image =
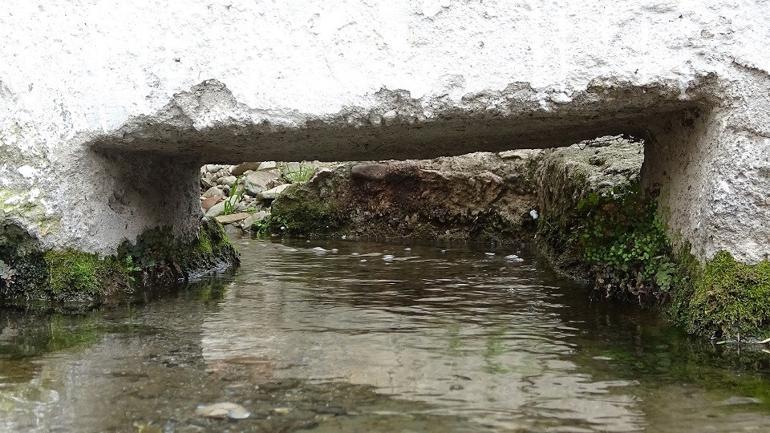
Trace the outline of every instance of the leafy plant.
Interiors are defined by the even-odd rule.
[[[585,260],[590,264],[596,287],[604,292],[606,297],[635,297],[641,302],[645,300],[663,301],[676,284],[680,274],[678,266],[672,258],[672,253],[663,222],[657,217],[655,201],[643,195],[637,184],[618,188],[607,194],[590,193],[579,202],[577,208],[579,224],[575,229],[572,241],[582,253]]]

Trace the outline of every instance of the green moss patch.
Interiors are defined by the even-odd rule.
[[[116,291],[129,289],[132,281],[131,273],[135,270],[130,259],[121,261],[115,257],[100,258],[99,256],[73,250],[53,250],[44,253],[44,259],[48,269],[48,287],[52,296],[57,298],[68,297],[98,297],[103,293],[110,293]]]
[[[197,237],[190,241],[181,241],[168,227],[150,230],[139,237],[136,243],[125,242],[120,246],[116,255],[105,257],[74,250],[57,250],[41,251],[34,239],[12,227],[7,230],[0,230],[0,305],[68,312],[83,311],[105,302],[119,301],[133,294],[137,288],[156,290],[188,280],[197,273],[238,263],[238,254],[227,238],[222,226],[212,220],[203,222]]]
[[[670,309],[673,317],[691,333],[716,337],[730,340],[747,339],[767,336],[770,323],[770,262],[765,261],[752,265],[737,262],[729,253],[723,251],[716,254],[712,259],[701,266],[691,257],[687,266],[681,265],[682,272],[688,274],[690,279],[680,286]]]
[[[296,236],[331,234],[340,230],[346,223],[346,218],[339,213],[339,208],[332,203],[313,199],[311,192],[303,190],[301,185],[287,191],[273,202],[271,209],[271,214],[264,222],[260,222],[255,232],[260,233],[275,233]]]

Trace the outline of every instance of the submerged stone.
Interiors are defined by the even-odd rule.
[[[199,405],[196,409],[196,415],[212,418],[218,418],[222,419],[227,418],[235,420],[247,419],[251,414],[249,411],[239,404],[227,402],[222,402],[206,405]]]

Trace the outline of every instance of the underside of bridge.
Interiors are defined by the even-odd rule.
[[[432,158],[473,152],[558,147],[605,135],[628,135],[647,142],[642,180],[645,188],[660,198],[660,208],[675,239],[691,244],[699,257],[708,256],[709,234],[704,228],[713,186],[711,159],[716,155],[714,101],[704,89],[714,89],[708,78],[685,94],[665,86],[645,88],[622,86],[592,88],[570,102],[542,109],[523,85],[511,85],[502,93],[467,96],[464,107],[445,107],[435,101],[428,106],[402,92],[380,91],[378,105],[368,109],[351,107],[333,116],[315,118],[295,113],[265,120],[266,113],[249,109],[237,101],[223,83],[209,80],[177,96],[158,114],[132,119],[116,132],[90,141],[89,150],[116,182],[110,190],[110,207],[117,218],[126,220],[125,230],[140,221],[144,227],[171,226],[183,237],[195,234],[200,216],[198,204],[198,169],[202,162],[231,163],[252,160],[316,160],[325,161]]]

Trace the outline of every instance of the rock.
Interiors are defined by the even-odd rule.
[[[266,162],[261,162],[258,167],[257,170],[262,171],[269,170],[273,170],[277,168],[277,163],[274,161],[264,161]]]
[[[390,172],[389,166],[385,164],[371,163],[363,163],[354,165],[351,169],[351,176],[355,178],[370,180],[383,180]]]
[[[249,411],[242,406],[238,404],[227,402],[221,402],[208,405],[199,405],[195,410],[196,415],[212,418],[226,419],[227,418],[236,420],[245,419],[251,415]]]
[[[212,186],[203,193],[202,196],[203,198],[216,197],[225,197],[225,194],[222,188],[216,186]]]
[[[283,165],[283,166],[287,173],[288,172],[293,172],[301,170],[303,166],[303,164],[299,162],[288,162]]]
[[[215,218],[224,213],[225,200],[220,202],[214,205],[206,211],[205,216],[209,218]]]
[[[229,167],[230,166],[224,165],[213,164],[209,164],[205,166],[205,170],[210,173],[216,173],[220,171]]]
[[[513,254],[503,257],[508,261],[514,263],[519,263],[523,262],[523,259],[518,256],[514,254]]]
[[[201,202],[201,206],[204,211],[208,211],[211,207],[223,200],[225,198],[222,196],[209,196],[211,197],[204,198]]]
[[[263,191],[261,195],[263,199],[274,199],[280,195],[288,188],[292,185],[290,184],[283,184],[269,190]]]
[[[235,224],[225,224],[223,226],[225,233],[229,239],[236,239],[241,236],[243,232],[239,225]]]
[[[244,186],[247,193],[253,196],[259,196],[263,191],[271,189],[280,184],[279,177],[280,179],[280,174],[276,171],[252,171],[246,173],[244,179]]]
[[[221,185],[224,185],[231,186],[236,183],[237,179],[235,176],[229,175],[231,176],[225,176],[218,179],[217,178],[217,183]]]
[[[253,171],[258,170],[262,163],[258,162],[245,162],[231,167],[230,173],[235,176],[240,176],[248,171]]]
[[[201,176],[200,181],[201,187],[204,188],[209,188],[214,187],[215,183],[213,180],[213,176],[209,173],[204,174],[206,175]]]
[[[222,224],[230,224],[247,219],[250,215],[249,213],[243,212],[236,213],[227,215],[220,215],[215,217],[216,221]]]

